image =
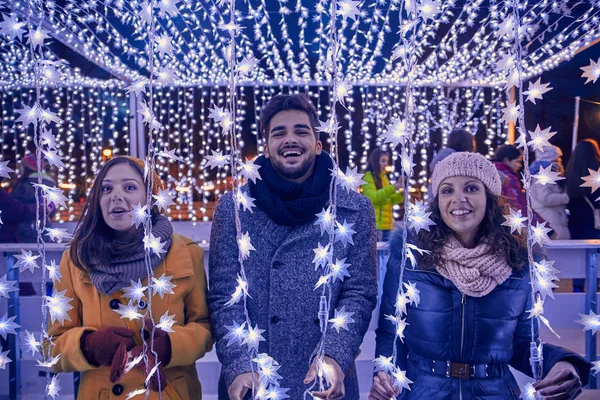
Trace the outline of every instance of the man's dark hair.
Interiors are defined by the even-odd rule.
[[[309,99],[304,93],[299,93],[300,94],[286,95],[281,94],[272,97],[262,109],[260,115],[260,127],[263,138],[268,139],[270,127],[269,128],[270,121],[274,115],[282,111],[291,110],[297,110],[305,112],[308,115],[311,127],[313,130],[318,141],[319,138],[319,134],[316,129],[319,123],[318,114],[315,107]]]
[[[506,157],[510,161],[517,159],[521,155],[521,151],[513,145],[503,145],[498,147],[495,153],[494,160],[498,162],[503,162]]]
[[[463,129],[455,129],[449,134],[447,143],[447,147],[454,150],[458,152],[475,152],[474,136],[469,132]]]

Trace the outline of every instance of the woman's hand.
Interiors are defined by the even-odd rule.
[[[544,379],[533,386],[545,400],[567,400],[574,399],[582,393],[582,386],[581,381],[577,372],[573,365],[567,362],[559,361],[552,368]]]
[[[380,371],[374,378],[372,387],[367,400],[388,400],[391,398],[400,394],[400,389],[393,386],[392,385],[390,376],[386,372]]]

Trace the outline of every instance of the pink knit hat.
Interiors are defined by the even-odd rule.
[[[22,164],[29,169],[35,171],[37,170],[37,159],[35,154],[31,154],[24,156],[22,159]],[[43,159],[42,162],[42,169],[44,165]]]
[[[435,167],[431,179],[433,193],[437,196],[439,187],[444,180],[450,177],[461,176],[466,176],[475,178],[481,181],[490,192],[496,195],[501,195],[502,184],[498,172],[493,164],[482,155],[478,153],[464,152],[455,152],[438,163]]]

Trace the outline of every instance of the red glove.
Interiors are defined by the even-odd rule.
[[[127,351],[135,347],[134,337],[136,333],[124,327],[109,327],[94,331],[85,331],[81,337],[80,342],[80,347],[84,356],[89,363],[95,366],[111,366],[115,354],[121,345]]]
[[[149,383],[150,389],[157,392],[159,391],[159,381],[161,391],[165,389],[167,383],[163,368],[170,362],[171,356],[171,343],[168,333],[157,327],[154,331],[154,351],[158,356],[158,360],[160,364]],[[148,367],[147,372],[143,360],[134,367],[146,374],[152,370],[157,363],[149,342],[151,338],[151,331],[153,324],[151,320],[146,319],[145,323],[146,329],[144,329],[144,338],[147,342],[147,348],[146,355],[148,359]],[[111,382],[117,382],[122,377],[127,361],[127,350],[123,345],[114,357],[111,367],[110,376]],[[138,357],[143,351],[143,345],[137,345],[131,351],[131,356],[134,358]]]

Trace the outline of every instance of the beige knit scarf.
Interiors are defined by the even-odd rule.
[[[453,282],[460,292],[471,297],[482,297],[488,294],[498,285],[503,283],[512,273],[512,269],[508,264],[506,259],[497,255],[487,243],[483,241],[473,248],[466,248],[460,243],[456,237],[452,236],[446,242],[442,250],[441,257],[442,263],[436,267],[437,271],[443,276]]]

